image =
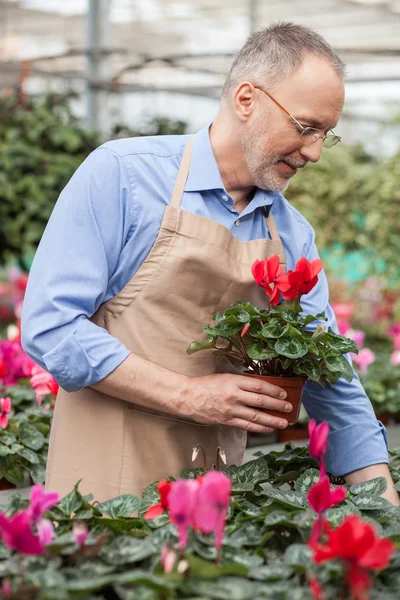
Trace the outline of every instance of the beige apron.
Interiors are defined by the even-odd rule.
[[[119,293],[101,306],[91,320],[125,344],[131,352],[170,370],[192,377],[232,370],[232,366],[224,357],[220,363],[210,350],[188,355],[186,349],[192,341],[204,339],[202,327],[217,310],[222,311],[239,299],[251,301],[260,306],[266,305],[265,292],[256,285],[251,273],[253,260],[279,253],[281,264],[285,268],[285,254],[272,215],[266,218],[271,238],[242,242],[237,239],[221,224],[179,208],[189,170],[193,137],[184,152],[170,206],[166,207],[157,239],[148,256],[134,276]],[[90,387],[69,393],[61,389],[57,398],[52,427],[46,477],[46,487],[63,495],[69,493],[77,481],[81,479],[80,490],[84,494],[92,492],[96,500],[102,501],[124,493],[141,494],[146,485],[170,475],[177,477],[184,467],[203,465],[201,455],[192,463],[192,447],[201,443],[205,449],[209,465],[214,464],[218,445],[224,449],[229,464],[241,464],[246,442],[246,431],[231,427],[202,425],[150,410],[135,404],[135,398],[128,402],[101,393]]]

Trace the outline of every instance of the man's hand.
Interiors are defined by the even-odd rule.
[[[262,433],[272,431],[272,428],[286,428],[288,423],[284,415],[292,410],[292,405],[284,399],[287,393],[281,388],[261,380],[233,374],[216,374],[191,378],[168,370],[131,353],[113,372],[92,387],[100,392],[152,409],[158,410],[183,419],[187,418],[202,424],[219,424],[237,427],[252,432]],[[282,419],[266,414],[267,410],[282,411]]]
[[[275,428],[284,429],[289,425],[284,415],[292,410],[292,406],[289,402],[285,401],[286,393],[282,388],[261,380],[233,374],[216,374],[206,376],[189,378],[177,405],[178,414],[199,423],[210,424],[218,424],[236,427],[252,432],[262,433],[271,431]],[[282,411],[282,419],[267,414],[267,410]]]

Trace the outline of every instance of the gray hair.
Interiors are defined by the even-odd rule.
[[[277,22],[254,33],[250,36],[234,61],[225,82],[222,92],[222,98],[226,98],[229,92],[243,81],[251,80],[261,85],[268,85],[271,89],[280,81],[291,75],[301,67],[307,54],[311,54],[327,60],[338,75],[343,79],[346,66],[321,35],[306,27],[288,22]]]

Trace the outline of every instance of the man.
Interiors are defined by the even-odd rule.
[[[286,427],[285,412],[290,409],[282,389],[229,372],[228,364],[218,364],[212,353],[189,356],[184,351],[213,313],[242,298],[265,304],[265,297],[251,278],[250,267],[254,259],[279,254],[282,265],[291,270],[302,255],[311,260],[317,257],[312,226],[280,195],[298,169],[319,160],[323,145],[332,146],[340,140],[334,133],[344,102],[343,63],[319,35],[301,26],[281,22],[251,36],[233,64],[223,90],[221,107],[215,121],[194,136],[173,136],[127,139],[106,143],[87,158],[61,194],[38,249],[30,275],[22,320],[23,346],[27,353],[54,376],[63,388],[58,396],[52,429],[46,483],[49,488],[66,494],[80,478],[82,492],[93,492],[98,501],[124,493],[140,493],[147,484],[168,475],[177,476],[182,468],[191,464],[191,448],[201,442],[211,465],[221,445],[230,463],[238,463],[243,457],[246,431],[264,432]],[[327,471],[355,483],[380,475],[388,479],[387,499],[399,503],[389,474],[386,435],[355,375],[351,385],[341,380],[329,390],[308,382],[303,396],[309,416],[328,421],[331,427]],[[325,309],[335,327],[324,274],[303,304],[305,311],[315,314]],[[283,411],[280,419],[268,415],[268,409]]]

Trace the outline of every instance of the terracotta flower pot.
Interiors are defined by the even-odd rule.
[[[5,478],[1,478],[3,479],[0,479],[0,491],[15,489],[16,489],[16,485],[10,482]]]
[[[293,408],[289,414],[271,410],[266,412],[273,416],[284,418],[291,424],[296,423],[299,417],[301,405],[301,400],[304,386],[307,380],[307,378],[296,377],[296,378],[270,376],[264,376],[247,373],[244,373],[245,376],[260,379],[281,387],[283,389],[287,392],[287,396],[286,400],[292,404]]]

